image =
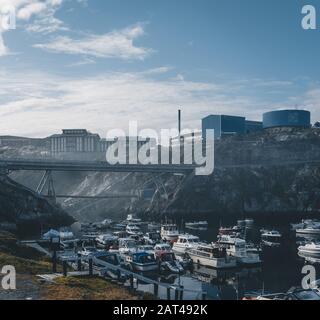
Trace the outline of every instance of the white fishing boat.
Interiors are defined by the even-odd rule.
[[[320,235],[320,224],[308,224],[310,225],[305,225],[301,228],[296,229],[296,234],[299,235],[313,235],[317,236]]]
[[[282,234],[279,232],[275,230],[270,231],[264,230],[262,230],[262,236],[261,234],[262,244],[268,247],[279,247],[281,246]]]
[[[133,224],[129,224],[128,226],[127,224],[126,231],[129,235],[136,235],[141,234],[141,230],[137,225]]]
[[[130,253],[125,256],[125,264],[130,270],[135,271],[146,272],[155,271],[159,269],[158,263],[155,259],[154,255],[146,252],[137,252],[135,253]]]
[[[228,254],[235,257],[240,265],[256,265],[261,263],[260,259],[259,254],[250,252],[248,252],[245,240],[232,236],[228,235],[218,236],[218,246],[221,246],[226,249],[227,253]]]
[[[174,243],[172,248],[173,250],[174,251],[178,253],[184,254],[188,248],[190,248],[194,247],[200,243],[200,241],[199,237],[193,235],[187,234],[182,234],[180,235],[179,236],[177,242]]]
[[[302,220],[302,222],[298,223],[291,223],[291,230],[297,231],[295,230],[299,229],[304,229],[305,227],[312,226],[320,225],[320,221],[315,219],[305,219],[307,220]]]
[[[303,246],[300,246],[298,249],[299,254],[303,256],[320,259],[320,244],[312,243],[310,243]]]
[[[161,233],[161,237],[164,241],[168,241],[173,242],[177,240],[179,235],[179,232],[177,226],[174,224],[164,224],[166,225],[162,225],[160,235]]]
[[[214,268],[221,269],[235,268],[237,266],[237,262],[236,258],[227,254],[226,249],[213,246],[214,245],[206,245],[202,244],[192,248],[188,249],[186,252],[189,257],[194,261],[192,262],[197,264]]]

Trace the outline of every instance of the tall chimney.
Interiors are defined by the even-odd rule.
[[[178,125],[179,137],[181,133],[181,111],[179,108],[178,113]]]

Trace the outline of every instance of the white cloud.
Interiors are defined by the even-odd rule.
[[[68,127],[74,128],[83,127],[99,133],[104,137],[108,129],[121,128],[127,129],[129,120],[137,120],[141,128],[153,128],[158,129],[176,127],[176,112],[181,107],[183,111],[183,127],[188,128],[200,128],[200,119],[208,114],[221,113],[245,115],[253,119],[260,119],[263,111],[269,110],[272,106],[266,106],[263,101],[237,94],[229,95],[232,86],[219,83],[210,83],[171,79],[170,78],[161,80],[153,78],[151,73],[144,73],[108,73],[98,76],[78,78],[56,76],[45,73],[25,72],[20,74],[9,72],[0,72],[0,125],[2,134],[24,135],[31,136],[45,136],[58,132],[61,128]]]
[[[26,28],[28,31],[37,32],[47,33],[59,30],[65,29],[63,22],[58,19],[54,17],[56,10],[60,7],[64,0],[0,0],[0,8],[3,8],[7,6],[13,7],[15,9],[16,17],[17,21],[27,25]],[[7,30],[2,29],[0,23],[0,57],[9,54],[9,49],[4,45],[3,35]]]
[[[26,5],[19,9],[17,13],[17,18],[23,20],[29,20],[33,15],[38,14],[42,12],[47,9],[47,4],[43,2],[39,2],[37,1]]]
[[[144,35],[144,30],[143,25],[139,24],[134,26],[120,30],[115,31],[101,35],[92,34],[80,39],[75,39],[65,36],[56,37],[53,41],[47,43],[34,45],[34,47],[56,53],[61,53],[75,55],[82,55],[91,56],[99,58],[119,58],[125,60],[130,60],[134,59],[143,60],[153,52],[153,50],[147,48],[135,46],[133,42],[138,38]]]
[[[168,66],[162,66],[164,67],[160,67],[151,69],[141,72],[141,74],[148,75],[164,74],[169,72],[169,71],[173,70],[173,68]]]

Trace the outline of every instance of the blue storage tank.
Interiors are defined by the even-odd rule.
[[[311,127],[311,115],[309,111],[301,110],[280,110],[278,111],[274,111],[268,112],[263,115],[263,129],[278,127]]]

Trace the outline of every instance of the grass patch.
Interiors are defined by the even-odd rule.
[[[26,246],[20,245],[17,241],[16,237],[8,232],[0,231],[0,266],[9,265],[13,265],[15,268],[18,274],[22,274],[35,275],[41,273],[50,273],[52,270],[52,264],[49,257],[47,257],[41,253],[34,249]],[[57,266],[58,271],[62,270],[61,266]]]
[[[138,298],[133,295],[126,289],[118,286],[98,277],[61,277],[56,279],[54,284],[49,284],[45,285],[42,289],[42,299],[47,300],[135,300]]]
[[[28,259],[14,256],[10,254],[3,252],[0,251],[0,266],[9,265],[11,265],[15,267],[17,273],[20,274],[26,274],[35,275],[41,273],[50,273],[52,269],[52,265],[50,262],[46,261]]]

